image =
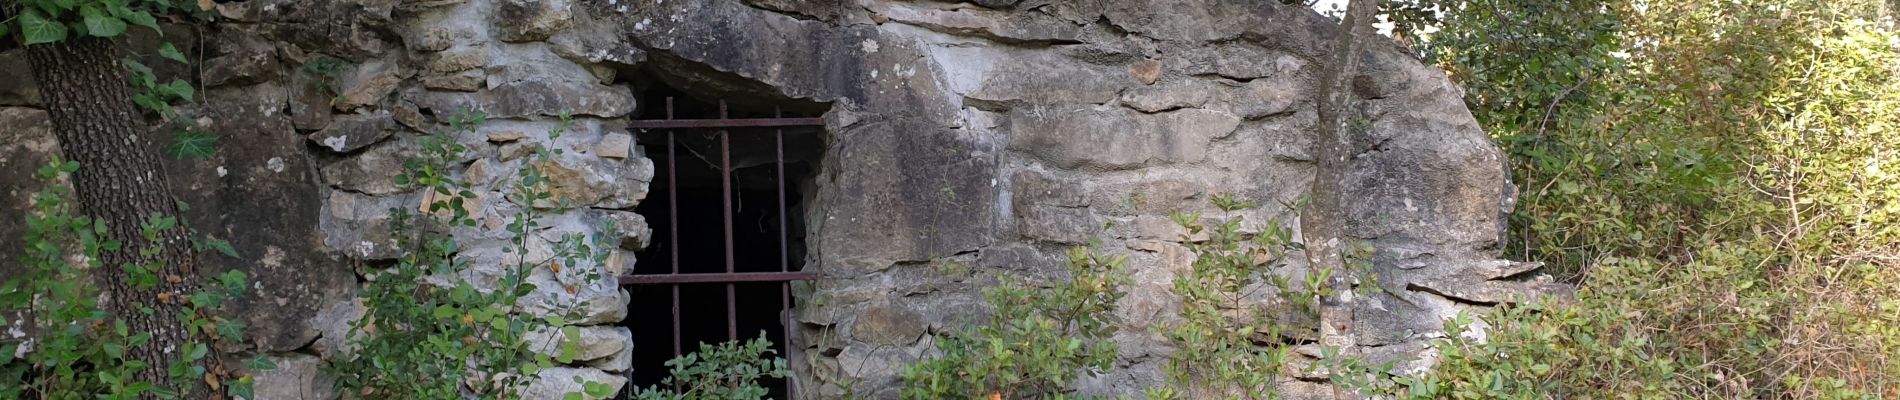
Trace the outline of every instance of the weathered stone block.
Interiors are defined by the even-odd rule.
[[[1204,156],[1210,140],[1230,133],[1238,126],[1239,118],[1223,112],[1207,110],[1183,110],[1154,114],[1143,114],[1117,107],[1083,106],[1068,106],[1012,110],[1009,115],[1011,136],[1009,149],[1027,153],[1053,166],[1068,169],[1088,169],[1115,170],[1167,164],[1200,162]]]
[[[377,143],[391,136],[394,122],[388,114],[353,114],[334,118],[327,128],[309,135],[307,140],[335,153],[350,153]]]
[[[556,32],[570,28],[573,24],[569,3],[565,0],[499,0],[496,5],[496,23],[502,39],[511,42],[519,42],[544,40]]]
[[[867,307],[860,313],[852,327],[851,334],[854,339],[870,343],[901,346],[916,342],[926,332],[927,326],[918,314],[902,307],[885,302],[880,302]]]
[[[484,111],[489,118],[514,118],[528,116],[557,116],[563,113],[610,118],[623,116],[633,111],[636,102],[630,90],[623,86],[608,86],[590,82],[529,80],[503,84],[475,94],[431,92],[423,95],[416,103],[420,106],[431,109],[440,114],[466,109]]]

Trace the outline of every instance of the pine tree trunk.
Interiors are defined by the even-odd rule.
[[[147,344],[127,350],[128,357],[143,362],[148,366],[133,376],[136,380],[192,394],[184,398],[211,398],[200,378],[171,383],[166,369],[183,359],[185,344],[191,342],[182,320],[184,311],[179,307],[160,303],[160,293],[173,293],[178,303],[195,290],[197,255],[183,228],[161,232],[158,243],[145,240],[141,227],[156,215],[176,217],[180,215],[152,142],[153,138],[131,100],[124,69],[119,64],[119,51],[112,40],[75,35],[61,42],[28,46],[27,55],[63,156],[82,165],[71,179],[81,213],[107,223],[109,238],[123,243],[117,250],[102,250],[97,275],[106,310],[127,324],[133,334],[148,333],[153,337]],[[122,266],[146,262],[159,263],[157,286],[137,289]],[[139,255],[142,249],[159,247],[156,258],[148,259]]]
[[[1346,220],[1342,185],[1352,157],[1350,111],[1353,96],[1349,84],[1357,69],[1364,43],[1370,36],[1370,21],[1377,5],[1375,0],[1350,0],[1342,25],[1347,29],[1335,42],[1330,67],[1323,69],[1316,126],[1318,133],[1313,145],[1312,155],[1316,161],[1314,180],[1311,184],[1307,206],[1301,216],[1301,229],[1310,266],[1314,271],[1330,271],[1332,275],[1326,284],[1327,295],[1320,299],[1320,344],[1337,350],[1340,357],[1350,356],[1356,341],[1352,335],[1354,291],[1353,271],[1348,270],[1344,252],[1348,243],[1343,234]],[[1336,383],[1334,389],[1336,398],[1348,398]]]

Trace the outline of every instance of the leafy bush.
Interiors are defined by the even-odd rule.
[[[563,266],[603,263],[611,247],[579,234],[566,234],[548,244],[550,258],[529,260],[530,246],[541,246],[537,221],[546,211],[534,207],[522,206],[505,227],[511,238],[510,257],[493,286],[482,289],[459,273],[472,267],[469,260],[460,257],[458,244],[446,231],[455,227],[476,227],[465,205],[477,196],[448,169],[465,148],[449,140],[455,133],[466,134],[485,120],[481,114],[465,112],[451,118],[452,133],[422,138],[422,156],[407,161],[396,183],[421,187],[431,194],[427,214],[413,220],[398,209],[393,230],[404,234],[398,239],[405,251],[393,266],[377,271],[360,294],[367,306],[366,316],[352,323],[350,345],[359,347],[328,367],[345,390],[366,398],[448,399],[469,396],[486,399],[513,398],[541,370],[572,361],[578,354],[578,328],[566,322],[583,318],[575,304],[562,305],[567,313],[541,318],[518,310],[517,302],[537,289],[528,279],[538,269],[561,275]],[[553,198],[533,162],[524,163],[510,197],[518,204],[564,200]],[[534,352],[529,341],[535,332],[555,332],[548,340],[560,340],[557,355]],[[567,394],[569,398],[606,398],[613,395],[611,386],[597,382],[580,382],[583,392]],[[561,151],[536,148],[532,159],[545,160]],[[598,272],[577,275],[577,285],[601,279]],[[550,140],[560,137],[567,124],[550,133]]]
[[[1287,367],[1293,346],[1284,338],[1298,335],[1290,330],[1300,328],[1276,317],[1295,314],[1311,317],[1317,314],[1317,297],[1294,287],[1324,288],[1329,276],[1315,273],[1296,283],[1286,275],[1273,273],[1269,268],[1297,244],[1291,241],[1291,230],[1281,229],[1278,224],[1269,224],[1267,232],[1249,237],[1241,233],[1242,216],[1226,216],[1204,224],[1201,212],[1188,214],[1175,213],[1173,220],[1191,235],[1207,234],[1205,241],[1187,243],[1188,250],[1196,256],[1190,273],[1175,277],[1173,292],[1183,299],[1182,323],[1158,329],[1176,346],[1165,369],[1173,388],[1152,390],[1149,397],[1172,398],[1183,395],[1189,398],[1269,398],[1277,393],[1276,385]],[[1249,303],[1251,295],[1266,288],[1276,289],[1266,308]],[[1216,205],[1227,214],[1247,207],[1226,197],[1219,197]]]
[[[1900,130],[1900,35],[1873,22],[1880,4],[1869,0],[1613,1],[1449,0],[1436,2],[1446,11],[1424,47],[1466,87],[1475,116],[1506,145],[1523,197],[1512,219],[1512,256],[1546,262],[1582,287],[1572,302],[1535,304],[1487,318],[1495,328],[1484,343],[1460,337],[1444,341],[1445,364],[1418,387],[1441,397],[1476,398],[1539,396],[1578,398],[1900,398],[1900,302],[1891,295],[1900,292],[1900,230],[1893,221],[1900,212],[1900,153],[1895,136]]]
[[[1098,374],[1110,368],[1119,350],[1111,338],[1120,319],[1114,313],[1115,304],[1126,294],[1122,288],[1128,282],[1123,269],[1127,257],[1094,254],[1084,247],[1069,251],[1068,278],[1045,288],[1011,280],[983,291],[987,305],[995,310],[986,322],[970,324],[937,339],[936,353],[903,371],[903,399],[1041,398],[1067,398],[1066,390],[1071,381],[1081,376]]]
[[[756,400],[765,398],[769,391],[757,382],[763,378],[786,378],[790,374],[783,359],[776,357],[770,341],[765,338],[765,333],[761,332],[760,337],[744,342],[729,342],[716,345],[702,343],[699,350],[667,361],[665,365],[670,368],[670,375],[657,385],[635,391],[632,399],[643,400]]]

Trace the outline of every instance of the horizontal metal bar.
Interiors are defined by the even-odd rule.
[[[635,275],[623,276],[619,278],[619,284],[624,286],[633,285],[700,283],[761,282],[778,282],[812,280],[818,279],[818,274],[814,272],[759,272],[757,273],[710,273]]]
[[[813,126],[821,127],[825,124],[823,118],[757,118],[755,119],[683,119],[661,120],[634,120],[629,122],[629,128],[634,129],[700,128],[727,128]]]

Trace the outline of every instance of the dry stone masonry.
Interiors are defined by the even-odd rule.
[[[1122,355],[1111,373],[1079,384],[1085,394],[1130,394],[1159,383],[1169,346],[1153,328],[1179,319],[1170,281],[1192,262],[1170,212],[1211,210],[1209,197],[1226,193],[1260,206],[1243,212],[1252,230],[1273,219],[1297,227],[1294,210],[1313,174],[1309,154],[1320,61],[1341,28],[1308,9],[1259,0],[244,0],[218,3],[219,20],[201,33],[177,26],[186,54],[202,54],[201,71],[161,71],[202,81],[205,99],[184,108],[221,141],[214,159],[173,161],[168,169],[200,230],[231,239],[243,258],[214,262],[248,271],[257,282],[242,306],[254,336],[246,350],[270,355],[282,369],[259,376],[259,399],[335,399],[321,362],[350,351],[347,323],[364,312],[353,295],[365,273],[398,255],[388,224],[392,208],[425,212],[429,195],[391,180],[425,135],[451,135],[446,122],[460,110],[480,110],[487,122],[451,139],[468,147],[457,173],[477,188],[470,210],[480,225],[452,231],[474,267],[462,274],[479,283],[496,279],[513,210],[552,204],[516,204],[504,197],[534,144],[566,151],[539,166],[575,210],[547,217],[545,238],[570,233],[610,236],[621,246],[606,265],[575,265],[562,273],[628,273],[644,265],[633,254],[653,240],[646,216],[634,212],[655,179],[655,165],[625,123],[651,106],[642,95],[656,81],[694,96],[828,106],[824,153],[803,209],[806,267],[823,279],[797,285],[790,362],[803,398],[894,397],[898,371],[931,350],[932,336],[981,313],[979,290],[999,275],[1044,276],[1060,272],[1066,248],[1097,241],[1104,251],[1128,254],[1135,285],[1120,305]],[[1374,361],[1395,360],[1407,371],[1431,366],[1427,340],[1445,336],[1442,320],[1458,313],[1556,289],[1533,276],[1537,265],[1496,260],[1514,195],[1500,152],[1464,108],[1459,87],[1394,44],[1379,42],[1362,55],[1364,68],[1353,79],[1356,153],[1348,176],[1348,235],[1371,243],[1378,287],[1355,311],[1357,341]],[[578,376],[622,386],[636,346],[620,321],[668,319],[665,305],[629,304],[629,295],[608,278],[569,293],[540,270],[541,291],[521,303],[521,313],[552,313],[547,304],[579,303],[586,313],[579,360],[544,372],[528,398],[559,398]],[[30,172],[56,150],[31,81],[10,78],[0,86],[0,214],[16,216],[37,186]],[[13,267],[19,223],[0,223],[0,274]],[[1291,394],[1331,395],[1314,377],[1287,376]],[[29,77],[18,49],[0,53],[0,71]],[[564,117],[573,124],[558,140],[548,137]],[[1297,260],[1277,271],[1303,274]],[[548,257],[545,242],[528,257]]]

